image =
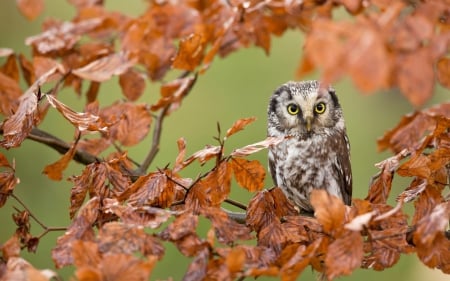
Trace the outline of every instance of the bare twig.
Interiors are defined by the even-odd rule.
[[[144,174],[148,169],[150,165],[159,151],[160,146],[160,142],[162,130],[162,125],[167,112],[170,106],[170,104],[169,104],[161,110],[160,114],[157,116],[156,120],[156,124],[153,133],[152,143],[151,148],[149,152],[144,160],[136,172],[138,174]]]

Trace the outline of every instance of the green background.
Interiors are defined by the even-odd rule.
[[[227,141],[226,149],[229,154],[233,149],[265,139],[266,126],[266,110],[269,97],[275,88],[286,81],[295,79],[295,72],[302,54],[303,37],[301,31],[289,31],[280,38],[273,38],[270,55],[266,56],[261,49],[253,48],[243,49],[223,59],[215,59],[210,69],[198,79],[197,83],[180,108],[165,120],[160,151],[151,168],[163,167],[168,163],[173,163],[177,154],[176,140],[181,137],[186,138],[188,155],[208,144],[217,144],[212,138],[217,135],[216,124],[220,123],[223,133],[236,120],[244,117],[257,116],[257,121]],[[352,146],[352,162],[354,181],[354,198],[364,198],[367,194],[369,180],[377,171],[374,164],[388,157],[389,153],[377,153],[375,140],[398,122],[401,116],[415,110],[397,90],[385,91],[367,95],[361,94],[347,78],[334,85],[341,101]],[[43,168],[59,158],[58,154],[45,146],[26,140],[20,148],[8,151],[1,149],[10,161],[16,161],[16,174],[21,180],[14,193],[21,198],[38,218],[48,226],[65,226],[69,224],[68,211],[71,183],[65,180],[58,182],[50,181],[42,172]],[[39,33],[43,19],[47,17],[69,20],[75,15],[75,10],[63,0],[45,1],[45,11],[36,21],[28,22],[19,12],[13,0],[2,0],[0,6],[0,47],[7,47],[23,53],[30,58],[30,50],[24,43],[25,38]],[[402,256],[400,262],[392,268],[381,272],[359,269],[350,277],[344,277],[339,280],[408,280],[412,281],[427,280],[449,280],[447,276],[436,270],[430,270],[420,263],[414,254]],[[179,254],[171,244],[165,244],[166,256],[157,265],[150,280],[163,280],[171,277],[175,280],[180,280],[190,260]],[[55,268],[51,259],[51,249],[61,232],[45,235],[41,240],[36,254],[22,253],[36,268]],[[52,110],[40,127],[67,141],[73,138],[73,129],[56,111]],[[13,206],[20,207],[12,198],[0,211],[0,243],[5,242],[15,230],[11,217]],[[147,4],[142,1],[111,1],[105,1],[109,10],[117,10],[130,15],[138,15],[143,12]],[[100,104],[105,106],[122,97],[116,78],[102,85],[100,93]],[[71,89],[61,91],[59,98],[76,110],[82,110],[85,101],[75,95]],[[159,84],[148,81],[146,90],[140,101],[151,103],[159,98]],[[150,136],[137,147],[129,148],[129,156],[140,162],[150,147]],[[253,196],[233,183],[231,198],[246,203]],[[424,106],[429,106],[447,100],[448,90],[438,87],[433,98]],[[395,178],[390,203],[408,185],[408,181]],[[207,168],[195,164],[189,169],[181,175],[192,178]],[[84,166],[72,163],[63,177],[80,174]],[[58,271],[67,281],[72,274],[73,268],[66,268]],[[253,156],[266,166],[266,150]],[[317,278],[308,268],[301,277],[305,280]],[[33,222],[32,233],[36,236],[43,231]],[[266,187],[272,187],[271,179],[267,176]],[[318,78],[317,73],[307,79]],[[199,230],[203,236],[207,228]]]

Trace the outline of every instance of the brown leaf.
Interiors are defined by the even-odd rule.
[[[51,179],[56,181],[60,181],[62,179],[64,170],[67,168],[70,162],[77,151],[77,142],[74,142],[66,153],[59,159],[55,162],[46,166],[43,171],[43,173],[49,177]]]
[[[183,169],[184,168],[183,161],[184,157],[185,159],[186,151],[186,140],[183,138],[181,138],[177,140],[178,152],[178,154],[176,158],[173,170],[174,173],[176,173]]]
[[[181,78],[176,79],[161,86],[160,93],[161,91],[161,97],[156,104],[152,105],[151,108],[152,111],[156,111],[162,108],[170,107],[168,113],[172,112],[180,106],[183,99],[190,91],[194,85],[197,79],[197,75],[193,76]]]
[[[174,182],[168,179],[168,175],[164,172],[157,172],[153,173],[150,173],[147,175],[139,177],[128,189],[132,192],[128,200],[129,204],[133,206],[140,206],[149,205],[154,207],[167,208],[171,206],[175,199],[175,186]]]
[[[422,218],[418,221],[416,230],[415,230],[413,238],[416,245],[420,244],[423,247],[427,247],[432,245],[436,237],[439,233],[443,233],[448,225],[450,217],[450,202],[446,201],[435,206],[430,214]]]
[[[314,208],[315,212],[314,214],[318,221],[322,224],[324,232],[333,234],[338,235],[343,230],[343,226],[345,217],[345,206],[342,200],[333,195],[329,194],[327,191],[323,190],[313,189],[310,196],[311,204]]]
[[[218,157],[219,155],[222,151],[220,146],[216,146],[206,145],[205,148],[196,152],[185,160],[183,163],[183,166],[187,166],[195,160],[197,160],[202,164],[206,163],[209,160],[214,157]]]
[[[24,259],[19,257],[12,257],[7,261],[6,266],[2,263],[2,280],[29,281],[27,280],[38,281],[49,281],[53,279],[57,279],[60,277],[53,271],[48,269],[40,270],[35,268],[28,262]]]
[[[284,248],[279,257],[278,262],[281,266],[281,280],[286,281],[293,280],[291,281],[297,280],[302,271],[308,266],[311,258],[315,255],[318,248],[321,242],[321,238],[314,241],[314,242],[307,246],[299,244],[291,244]]]
[[[150,256],[148,255],[156,256],[160,258],[164,255],[164,248],[157,239],[150,234],[146,233],[143,228],[139,228],[134,225],[129,225],[119,222],[111,222],[102,226],[98,235],[98,249],[103,255],[108,254],[127,254],[131,255],[137,252],[145,256]]]
[[[112,143],[110,139],[105,138],[101,137],[103,138],[86,139],[82,139],[78,142],[78,146],[77,146],[79,150],[82,150],[96,156],[107,149]]]
[[[180,40],[179,47],[177,54],[172,64],[172,67],[179,69],[190,71],[194,71],[201,62],[204,56],[205,43],[205,38],[199,34],[194,33]]]
[[[30,85],[30,86],[35,82],[36,78],[33,64],[23,55],[21,53],[19,56],[19,61],[24,78],[28,85]]]
[[[273,145],[277,145],[282,142],[285,138],[283,137],[267,137],[265,140],[252,144],[243,147],[238,149],[235,149],[230,155],[233,157],[244,157],[254,153],[258,152],[263,149],[265,149]]]
[[[14,80],[8,76],[0,72],[0,113],[6,116],[11,116],[15,112],[17,112],[17,110],[22,92],[18,83]]]
[[[100,207],[100,201],[98,197],[93,197],[81,208],[77,216],[64,234],[58,238],[55,246],[52,250],[52,258],[57,268],[73,264],[74,262],[74,258],[72,254],[72,247],[74,242],[78,240],[89,241],[94,241],[95,237],[95,234],[92,226],[97,220]]]
[[[18,235],[16,234],[15,234],[9,238],[0,248],[1,248],[2,256],[5,260],[9,260],[11,258],[20,256],[21,246],[20,240]]]
[[[397,174],[401,176],[407,177],[411,177],[416,176],[421,178],[426,179],[430,177],[431,171],[429,167],[431,162],[429,158],[426,156],[422,154],[415,154],[414,156],[410,158],[407,162],[403,163],[397,170]]]
[[[445,87],[450,88],[450,58],[441,58],[437,63],[437,77],[439,82]]]
[[[363,248],[363,240],[359,232],[355,231],[346,231],[344,234],[335,240],[329,245],[325,260],[325,273],[328,279],[331,280],[343,275],[350,275],[355,269],[360,267],[364,255]]]
[[[119,83],[123,93],[126,98],[131,101],[135,101],[140,98],[144,91],[146,86],[144,76],[132,68],[130,68],[119,76]]]
[[[244,225],[238,223],[230,218],[226,212],[219,208],[214,208],[210,207],[208,208],[202,209],[202,214],[204,215],[211,221],[218,239],[221,243],[230,245],[234,243],[239,240],[249,240],[253,237],[250,234],[250,229]]]
[[[198,253],[193,260],[189,265],[187,270],[183,277],[183,281],[192,281],[203,280],[206,278],[207,274],[207,268],[210,257],[210,254],[207,248],[205,248]]]
[[[35,19],[41,14],[44,9],[44,1],[42,0],[17,0],[16,3],[19,10],[27,19],[31,21]]]
[[[152,120],[152,117],[146,104],[136,104],[129,102],[117,102],[112,105],[101,110],[99,116],[108,123],[112,125],[109,126],[109,138],[114,141],[115,140],[126,146],[132,146],[141,142],[148,134]]]
[[[77,112],[73,110],[69,107],[55,98],[54,96],[50,95],[46,95],[47,99],[51,105],[55,108],[72,124],[81,132],[86,131],[107,131],[108,128],[104,121],[98,116],[90,113],[84,112]]]
[[[427,244],[417,243],[416,247],[418,256],[420,260],[430,268],[435,268],[439,269],[446,274],[450,274],[450,251],[447,249],[450,249],[450,240],[445,236],[443,232],[438,232],[435,236],[431,243]]]
[[[377,175],[372,178],[368,194],[365,200],[367,200],[373,203],[386,203],[389,196],[392,185],[393,176],[395,171],[400,164],[400,160],[407,156],[407,152],[406,149],[396,155],[376,164],[376,165],[381,171]]]
[[[154,229],[160,227],[164,223],[170,218],[172,217],[172,213],[169,211],[164,209],[145,206],[139,207],[133,207],[129,205],[121,205],[117,199],[111,199],[107,198],[103,200],[103,209],[105,213],[113,213],[119,217],[124,224],[137,226],[140,227],[148,227]]]
[[[14,163],[13,161],[13,165],[10,165],[7,159],[4,155],[0,153],[0,167],[3,169],[0,169],[0,207],[3,207],[9,195],[13,192],[14,188],[20,181],[19,179],[15,177],[15,170]]]
[[[97,243],[90,241],[75,240],[72,244],[72,248],[73,264],[79,268],[87,266],[97,267],[101,260],[100,252],[99,252]]]
[[[432,96],[434,87],[434,75],[433,64],[429,48],[423,48],[414,52],[400,56],[399,61],[397,64],[398,69],[397,76],[397,82],[402,92],[414,106],[418,106],[422,105]],[[410,82],[414,80],[414,84]]]
[[[123,53],[116,53],[101,58],[94,61],[80,68],[72,70],[72,73],[76,75],[81,78],[98,82],[103,82],[109,80],[114,75],[120,75],[126,72],[126,71],[135,64]]]
[[[76,22],[78,23],[66,22],[58,23],[52,26],[47,30],[40,34],[26,38],[25,43],[32,46],[40,54],[46,54],[71,50],[81,37],[81,35],[86,33],[98,27],[102,22],[101,17],[87,20]]]
[[[228,129],[225,137],[227,138],[236,133],[239,131],[243,130],[246,126],[252,123],[256,120],[256,117],[250,117],[248,118],[243,118],[238,120],[233,124],[231,128]]]
[[[0,71],[3,74],[14,80],[17,84],[19,81],[19,68],[17,62],[16,55],[13,53],[11,53],[8,57],[5,63],[1,66]]]
[[[47,57],[39,56],[34,56],[32,61],[34,74],[35,77],[40,77],[55,67],[59,69],[61,73],[57,73],[48,77],[47,82],[49,82],[54,81],[60,78],[61,78],[61,74],[66,72],[66,71],[63,65],[59,64],[57,61]]]
[[[234,173],[236,180],[239,184],[241,186],[252,192],[261,190],[264,186],[265,170],[260,163],[256,160],[250,161],[245,159],[239,158],[232,158],[230,163]]]
[[[35,114],[37,107],[37,97],[34,92],[28,90],[25,94],[21,96],[19,100],[20,102],[16,112],[11,116],[3,122],[3,135],[4,139],[0,141],[0,145],[7,149],[20,146],[21,144],[31,131],[35,122]]]

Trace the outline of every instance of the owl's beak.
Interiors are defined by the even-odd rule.
[[[306,118],[305,116],[306,128],[307,132],[309,133],[311,130],[313,118],[312,116],[307,116]]]

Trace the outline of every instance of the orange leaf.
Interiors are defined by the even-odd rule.
[[[44,0],[17,0],[16,2],[19,9],[22,14],[30,21],[35,19],[41,14],[44,9]]]
[[[101,120],[99,116],[88,113],[76,112],[63,103],[58,100],[52,95],[46,95],[47,98],[50,104],[55,108],[72,124],[77,127],[80,132],[86,131],[107,131],[107,127],[105,123]]]
[[[255,160],[251,161],[245,159],[239,158],[232,158],[231,162],[230,162],[236,179],[240,186],[241,186],[252,192],[260,190],[264,187],[264,180],[266,175],[265,170],[262,166],[259,161]]]
[[[220,146],[216,146],[206,145],[205,148],[196,152],[185,160],[183,163],[183,166],[186,166],[193,162],[196,159],[202,164],[206,163],[209,160],[214,157],[217,157],[221,152],[221,148]]]
[[[342,236],[335,240],[329,245],[325,260],[325,273],[328,279],[331,280],[343,275],[350,275],[353,271],[361,266],[362,261],[364,253],[363,250],[363,240],[359,231],[346,231]]]
[[[233,157],[243,157],[258,152],[263,149],[265,149],[273,145],[276,145],[282,142],[285,138],[286,137],[267,137],[265,140],[236,149],[230,154]]]
[[[72,73],[82,78],[98,82],[103,82],[109,80],[114,75],[120,75],[126,72],[134,63],[128,58],[129,57],[122,52],[109,55],[96,60],[83,67],[72,70]]]
[[[179,48],[176,56],[172,64],[172,67],[179,69],[190,71],[194,71],[197,66],[199,65],[202,60],[204,55],[205,39],[199,34],[194,33],[181,40],[179,44]]]
[[[311,204],[314,208],[315,212],[315,216],[322,225],[325,233],[338,234],[343,230],[343,226],[345,217],[345,206],[342,200],[335,196],[328,193],[327,191],[318,189],[313,189],[310,195]]]
[[[161,86],[161,97],[156,104],[151,106],[151,110],[154,111],[170,106],[168,113],[169,113],[175,110],[180,106],[183,99],[190,91],[196,81],[197,75],[190,77],[179,78]]]
[[[253,123],[256,119],[256,117],[251,117],[247,118],[243,118],[236,121],[232,126],[232,127],[227,130],[226,137],[227,138],[239,131],[243,130],[247,125]]]
[[[136,104],[129,102],[117,102],[108,107],[101,109],[99,116],[108,123],[112,125],[109,126],[109,137],[112,141],[116,140],[126,146],[132,146],[141,142],[148,134],[152,120],[152,117],[146,104]]]
[[[126,98],[131,101],[136,101],[143,93],[145,89],[146,84],[143,75],[139,73],[135,70],[133,68],[129,68],[129,69],[119,76],[119,83],[123,93]]]
[[[450,58],[442,58],[438,61],[437,66],[437,76],[440,83],[444,86],[448,88],[450,88]]]
[[[67,167],[77,150],[76,151],[77,144],[78,143],[74,142],[69,149],[60,159],[53,163],[48,165],[44,168],[43,173],[47,175],[50,179],[57,181],[61,181],[63,174],[63,172]]]
[[[154,173],[151,173],[145,176],[139,177],[128,189],[134,191],[128,199],[129,204],[133,206],[141,206],[148,205],[156,207],[165,208],[170,207],[175,199],[175,185],[172,181],[168,179],[166,174],[162,172],[158,172]]]

